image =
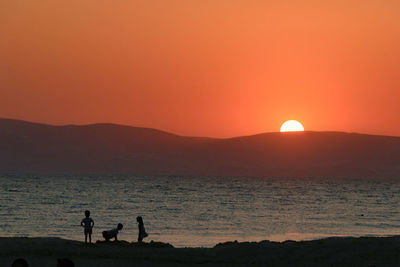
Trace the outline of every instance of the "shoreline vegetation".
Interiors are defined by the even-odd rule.
[[[269,241],[251,242],[230,242],[220,243],[211,248],[174,248],[171,244],[159,242],[145,242],[141,243],[123,241],[115,242],[88,244],[78,241],[68,240],[57,238],[0,237],[0,266],[11,266],[12,261],[17,258],[25,258],[29,263],[29,267],[40,266],[56,266],[57,258],[68,258],[74,261],[76,266],[94,266],[98,267],[109,266],[229,266],[400,266],[400,236],[391,236],[389,237],[333,237],[309,241],[297,241],[274,242]]]

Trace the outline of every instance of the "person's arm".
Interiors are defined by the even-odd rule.
[[[116,234],[115,237],[115,241],[118,241],[117,236]]]
[[[92,219],[91,224],[92,229],[94,226],[94,221]]]
[[[82,220],[80,224],[83,228],[84,227],[83,220]]]

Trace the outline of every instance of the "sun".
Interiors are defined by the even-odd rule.
[[[300,131],[304,131],[304,129],[303,125],[299,122],[295,120],[289,120],[285,122],[281,125],[280,132],[287,132]]]

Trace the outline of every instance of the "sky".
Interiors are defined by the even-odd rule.
[[[68,124],[84,124],[104,122],[155,128],[183,135],[199,136],[228,137],[278,131],[284,120],[295,119],[301,122],[308,131],[341,131],[400,136],[400,0],[337,0],[333,1],[295,0],[107,0],[73,0],[63,1],[1,0],[0,5],[0,117],[18,119],[59,125]]]

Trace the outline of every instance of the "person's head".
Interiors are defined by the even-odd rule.
[[[69,259],[65,258],[63,259],[57,259],[57,267],[73,267],[75,266],[73,261]]]
[[[143,224],[143,220],[141,216],[138,216],[136,219],[139,224]]]
[[[119,230],[122,230],[123,226],[120,222],[117,226],[118,231]]]
[[[90,211],[88,210],[85,211],[85,216],[88,217],[90,216]]]
[[[26,260],[22,258],[17,258],[19,259],[15,259],[13,262],[11,266],[14,267],[29,267],[29,266]]]

